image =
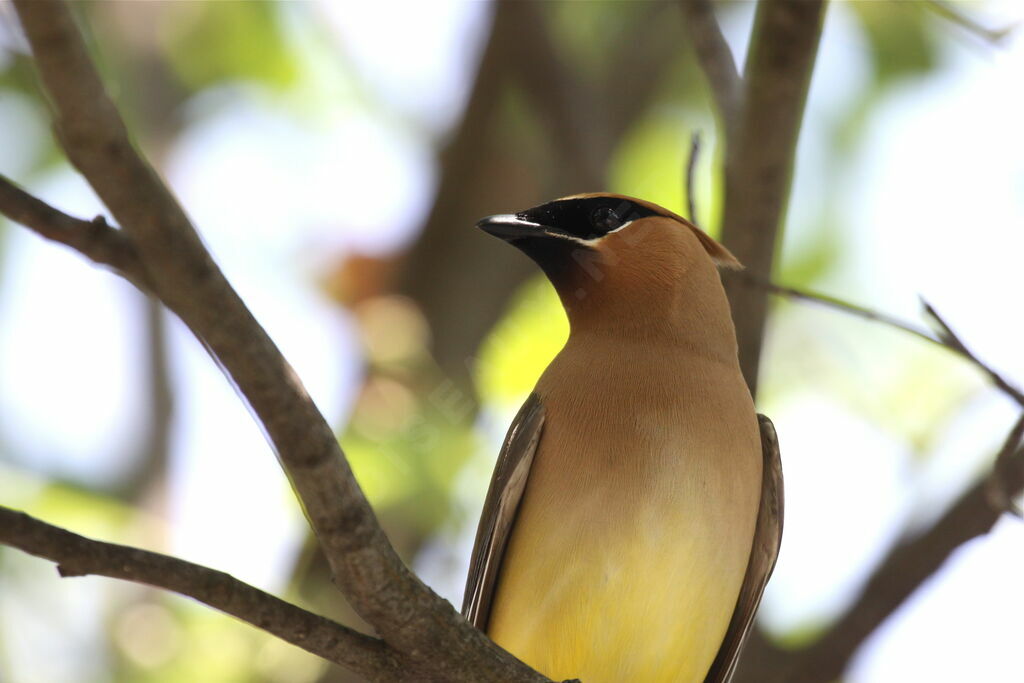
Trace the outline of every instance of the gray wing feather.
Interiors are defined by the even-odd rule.
[[[784,511],[783,480],[779,447],[776,434],[771,419],[759,414],[758,418],[761,437],[763,460],[763,476],[761,500],[750,560],[734,613],[721,647],[705,679],[705,683],[728,683],[734,674],[741,650],[751,627],[765,588],[775,566],[781,543]]]
[[[462,610],[462,615],[480,630],[486,630],[494,592],[507,542],[526,483],[540,437],[544,419],[544,409],[536,394],[531,394],[514,419],[502,445],[484,504],[472,554]]]

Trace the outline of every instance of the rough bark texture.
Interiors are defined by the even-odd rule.
[[[107,234],[126,238],[137,255],[147,285],[202,341],[248,402],[266,432],[305,509],[340,589],[357,611],[417,675],[449,680],[544,680],[466,623],[459,614],[408,571],[390,546],[349,467],[330,427],[314,406],[292,369],[213,262],[182,208],[140,153],[135,149],[122,120],[98,76],[67,4],[53,0],[17,0],[15,6],[29,42],[46,92],[53,106],[54,124],[67,157],[89,182],[123,229]],[[21,197],[17,205],[35,221],[41,209]],[[72,225],[51,229],[51,237]],[[61,241],[88,242],[77,237]]]

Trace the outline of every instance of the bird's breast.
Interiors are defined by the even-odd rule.
[[[699,358],[647,369],[640,360],[629,367],[599,367],[578,358],[556,360],[537,387],[547,415],[544,430],[503,562],[488,631],[495,641],[553,679],[579,678],[590,683],[605,681],[702,681],[728,626],[749,558],[761,487],[761,454],[754,411],[738,370]]]

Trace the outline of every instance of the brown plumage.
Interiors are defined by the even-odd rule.
[[[620,195],[594,194],[564,198],[515,215],[485,218],[479,226],[513,243],[538,263],[552,281],[569,315],[571,331],[566,345],[544,373],[511,428],[499,458],[477,534],[463,610],[468,619],[508,650],[550,677],[587,681],[727,681],[777,556],[782,516],[781,472],[772,423],[762,416],[760,426],[738,367],[735,334],[716,265],[737,266],[730,252],[682,218],[652,204]]]

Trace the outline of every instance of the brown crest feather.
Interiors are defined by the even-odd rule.
[[[700,242],[715,264],[721,268],[736,270],[742,269],[744,267],[729,250],[690,221],[677,214],[651,202],[631,196],[612,193],[598,192],[594,193],[583,193],[560,198],[561,199],[578,199],[598,197],[612,197],[632,202],[651,210],[660,215],[675,220],[690,229]]]

